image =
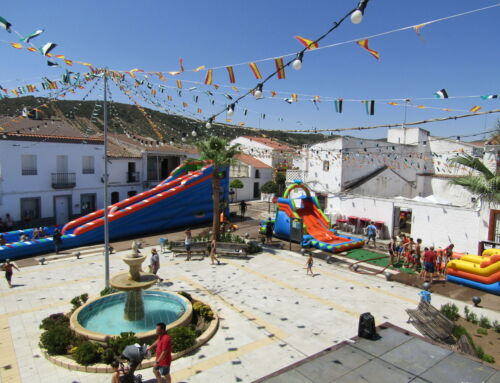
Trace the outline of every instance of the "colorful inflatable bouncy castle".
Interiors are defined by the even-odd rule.
[[[308,188],[300,181],[296,181],[287,188],[283,196],[277,199],[277,207],[274,228],[274,233],[278,238],[290,239],[290,232],[291,220],[295,218],[300,218],[303,222],[303,237],[302,246],[307,247],[315,247],[324,251],[335,253],[344,251],[355,248],[361,247],[365,244],[362,239],[341,235],[330,229],[330,221],[323,212],[316,197],[312,197]],[[301,189],[305,194],[296,199],[289,198],[291,192],[296,189]]]

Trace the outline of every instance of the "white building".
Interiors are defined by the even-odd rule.
[[[235,157],[235,163],[230,168],[230,182],[236,179],[240,180],[244,187],[240,189],[232,189],[234,192],[234,201],[258,199],[261,197],[261,193],[260,188],[267,182],[273,180],[273,170],[271,166],[253,157],[242,153]]]
[[[272,139],[263,137],[245,136],[241,136],[232,140],[229,144],[240,144],[242,152],[255,158],[277,170],[289,168],[293,165],[293,159],[297,156],[298,151],[288,145]]]
[[[0,210],[0,217],[4,218],[8,212],[18,227],[29,227],[42,225],[63,224],[79,216],[87,214],[103,207],[104,165],[104,142],[101,136],[86,136],[75,126],[64,120],[0,119]],[[152,187],[167,176],[186,156],[183,150],[159,144],[153,140],[138,136],[134,139],[123,135],[110,134],[108,144],[109,168],[109,202],[114,203],[141,192]]]

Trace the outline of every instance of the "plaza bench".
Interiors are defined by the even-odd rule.
[[[421,301],[416,309],[406,309],[406,311],[409,316],[408,323],[412,324],[425,336],[433,340],[443,343],[450,344],[454,344],[455,340],[452,334],[455,326],[454,322],[450,320],[446,317],[437,309],[425,301]]]
[[[247,245],[242,243],[216,242],[216,254],[220,256],[228,256],[247,257]]]
[[[186,255],[187,253],[184,241],[174,241],[170,242],[170,249],[174,254],[175,256],[182,255],[180,254]],[[191,246],[191,252],[193,255],[196,254],[204,256],[206,255],[207,251],[208,242],[194,242]]]

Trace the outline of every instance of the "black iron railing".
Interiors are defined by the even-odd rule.
[[[55,189],[63,189],[74,188],[76,185],[76,177],[75,173],[53,173],[51,174],[52,180],[52,187]]]
[[[127,172],[127,183],[131,183],[140,182],[140,173],[138,172]]]

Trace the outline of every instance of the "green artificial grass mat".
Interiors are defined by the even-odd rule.
[[[364,249],[354,249],[347,252],[347,257],[353,259],[360,261],[365,261],[372,258],[383,257],[383,255],[381,254]],[[367,261],[366,263],[372,264],[377,266],[384,267],[388,266],[390,259],[388,255],[386,257],[374,260]],[[412,269],[402,267],[403,263],[402,261],[394,266],[391,266],[390,269],[399,270],[411,274],[417,273]]]

